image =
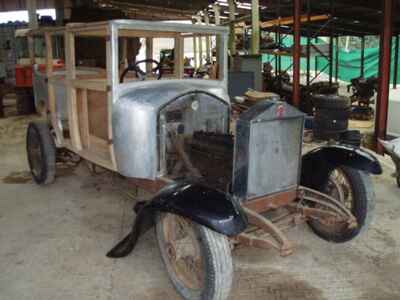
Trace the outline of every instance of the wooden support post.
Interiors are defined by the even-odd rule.
[[[68,111],[68,119],[69,129],[71,140],[72,146],[74,150],[78,151],[82,150],[82,145],[79,132],[79,124],[77,108],[77,99],[76,90],[73,85],[73,82],[76,78],[76,72],[75,49],[75,37],[72,32],[66,31],[65,34],[65,47],[66,63],[65,61],[66,69],[66,91]]]
[[[389,98],[390,73],[391,59],[391,43],[393,23],[393,0],[383,0],[383,12],[382,29],[380,39],[380,51],[379,74],[379,88],[377,100],[377,106],[375,122],[375,139],[377,153],[381,154],[385,153],[383,147],[378,141],[378,139],[386,140]]]
[[[37,0],[26,0],[26,6],[28,11],[29,23],[29,28],[32,29],[37,29],[38,27],[37,12]],[[28,39],[28,51],[31,65],[35,64],[34,42],[34,40],[33,36],[28,36],[27,41]]]
[[[394,63],[394,67],[393,84],[393,88],[396,89],[397,89],[398,78],[399,64],[399,58],[400,44],[399,35],[397,34],[395,38],[395,48]]]
[[[252,7],[251,5],[252,11],[252,25],[251,46],[251,54],[255,55],[259,54],[260,50],[260,27],[259,6],[259,0],[252,0]]]
[[[197,38],[195,34],[193,34],[193,54],[194,66],[196,70],[199,66],[198,61],[198,53],[197,49],[198,47],[197,42]],[[196,24],[196,20],[193,16],[192,21],[193,22],[191,23]]]
[[[194,61],[194,65],[195,69],[197,69],[199,65],[198,66],[198,61],[197,44],[197,38],[194,34],[193,36],[193,51]]]
[[[206,57],[207,61],[211,63],[211,38],[210,36],[206,36]],[[204,21],[206,25],[210,25],[209,20],[208,12],[206,11],[204,11]]]
[[[54,4],[56,15],[56,25],[59,26],[63,26],[64,24],[65,15],[64,12],[64,5],[65,5],[63,0],[54,0]]]
[[[212,5],[214,13],[215,25],[217,25],[217,26],[221,24],[220,17],[220,7],[216,4]]]
[[[29,21],[29,28],[34,29],[38,28],[37,9],[37,0],[26,0],[26,6],[28,11]]]
[[[227,74],[227,58],[225,54],[226,54],[228,50],[226,44],[226,42],[223,37],[217,35],[216,40],[216,61],[218,62],[219,66],[218,79],[227,82],[227,78],[223,77],[226,72]],[[217,25],[217,26],[221,25],[220,14],[220,7],[216,4],[214,4],[213,7],[215,21],[215,25]],[[222,63],[221,61],[224,57],[224,61]]]
[[[108,118],[108,148],[109,150],[112,168],[115,170],[117,169],[117,165],[115,153],[114,148],[113,138],[112,113],[113,101],[117,99],[117,90],[116,88],[119,84],[119,67],[118,42],[119,38],[117,26],[112,26],[107,29],[107,34],[109,37],[106,42],[106,60],[107,82],[108,82],[107,89],[107,102],[108,110],[107,108]]]
[[[199,61],[199,66],[202,66],[203,64],[203,38],[200,34],[198,37],[198,43]],[[202,17],[200,15],[196,15],[198,16],[195,16],[196,22],[196,24],[202,24]]]
[[[219,79],[221,80],[224,73],[220,71],[226,71],[221,68],[223,64],[220,63],[221,62],[220,59],[225,56],[221,56],[221,51],[225,51],[226,54],[227,50],[226,48],[226,52],[223,48],[222,50],[221,47],[222,41],[220,36],[217,36],[216,39],[216,61],[219,62],[220,69],[219,74]],[[221,26],[220,13],[220,7],[216,4],[215,4],[211,7],[213,7],[215,21],[215,25],[219,26],[220,24]],[[223,62],[226,64],[227,64],[227,62]]]
[[[179,36],[175,38],[175,44],[174,63],[174,71],[175,77],[179,79],[183,78],[184,72],[184,41],[182,36]]]
[[[236,43],[235,24],[235,19],[236,5],[234,0],[228,0],[229,8],[230,33],[229,40],[229,46],[230,54],[232,57],[236,55]],[[232,61],[233,63],[233,58]]]
[[[301,99],[300,96],[300,70],[301,48],[301,34],[300,30],[301,18],[301,0],[294,0],[294,12],[293,10],[294,18],[294,36],[293,59],[293,105],[299,107]]]
[[[129,64],[128,59],[128,39],[126,37],[122,37],[124,38],[121,38],[121,45],[122,57],[121,57],[124,68],[127,68]]]
[[[48,95],[48,106],[46,108],[44,113],[47,115],[47,110],[51,111],[50,112],[51,118],[51,123],[55,131],[56,135],[57,141],[61,144],[63,140],[62,132],[61,132],[57,122],[56,105],[56,100],[55,95],[54,84],[49,81],[53,74],[53,54],[52,35],[48,32],[45,33],[46,55],[46,76],[48,84],[47,83]]]
[[[200,35],[198,38],[199,48],[199,65],[202,66],[203,64],[203,36]]]
[[[149,37],[147,37],[146,40],[146,59],[153,59],[153,38]],[[153,64],[151,63],[147,63],[146,66],[146,73],[150,74],[153,67]]]

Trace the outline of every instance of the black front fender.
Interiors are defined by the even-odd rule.
[[[150,229],[154,224],[155,214],[159,212],[166,212],[171,213],[185,217],[201,225],[203,225],[215,231],[228,236],[235,236],[247,228],[247,219],[239,204],[227,194],[197,183],[180,182],[172,184],[164,188],[150,201],[143,205],[139,210],[133,226],[132,231],[107,254],[108,257],[123,257],[129,254],[134,248],[140,235]]]
[[[341,165],[347,166],[356,169],[377,175],[382,174],[382,168],[376,157],[369,153],[359,148],[341,144],[337,145],[324,146],[313,150],[303,156],[302,161],[302,169],[301,184],[308,187],[314,188],[318,188],[324,183],[325,183],[329,175],[330,171]]]

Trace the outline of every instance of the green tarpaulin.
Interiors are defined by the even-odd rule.
[[[349,52],[339,48],[339,70],[338,75],[339,79],[348,82],[352,79],[360,76],[361,72],[361,50],[353,50]],[[379,48],[365,48],[364,77],[368,78],[372,76],[377,76],[379,64]],[[317,70],[329,75],[329,68],[324,69],[328,63],[327,59],[321,56],[311,56],[311,71]],[[292,59],[290,56],[281,56],[281,70],[291,69]],[[274,66],[275,55],[267,54],[263,54],[263,62],[270,61]],[[394,59],[395,47],[393,42],[391,74],[391,80],[393,83],[394,67]],[[284,46],[291,47],[293,43],[293,37],[289,36],[284,39]],[[305,72],[307,67],[306,58],[301,58],[301,66],[302,72]],[[336,64],[336,60],[335,56],[336,46],[334,46],[334,51],[333,74],[336,74],[335,68]],[[305,38],[302,38],[301,44],[305,46],[307,42]],[[398,77],[400,80],[400,67],[398,67]],[[317,44],[325,43],[322,41],[318,41]],[[316,44],[314,40],[312,44]]]

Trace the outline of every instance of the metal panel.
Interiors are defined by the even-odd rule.
[[[253,198],[286,190],[298,184],[300,157],[300,149],[303,125],[300,119],[295,118],[291,119],[286,119],[257,123],[252,126],[250,131],[249,152],[248,186],[247,193],[247,198]]]
[[[287,190],[299,184],[300,172],[302,136],[304,120],[304,114],[288,104],[279,101],[267,100],[257,104],[243,114],[237,122],[234,159],[233,184],[232,190],[235,197],[243,201]]]
[[[260,55],[248,55],[246,56],[239,56],[235,57],[235,67],[239,70],[243,72],[252,72],[254,75],[254,89],[261,91],[263,90],[263,83],[262,70],[263,66],[262,61],[262,56]]]
[[[123,88],[118,100],[113,103],[113,113],[112,117],[113,131],[113,141],[116,158],[118,172],[127,177],[133,177],[147,179],[155,179],[158,175],[159,161],[157,133],[158,117],[160,110],[175,102],[183,96],[193,93],[199,93],[210,94],[218,98],[227,105],[229,105],[229,98],[224,87],[224,83],[219,81],[188,79],[190,80],[167,80],[140,82],[133,82],[125,85],[121,85]],[[203,117],[208,117],[202,111]],[[199,109],[204,109],[201,104]]]

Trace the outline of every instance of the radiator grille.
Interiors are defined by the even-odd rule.
[[[233,193],[243,201],[283,191],[298,185],[299,181],[301,156],[302,135],[304,118],[303,114],[287,104],[278,102],[259,104],[255,112],[249,112],[238,121],[236,130],[237,130],[235,145],[233,185]],[[275,112],[279,109],[283,110],[285,114],[277,116]]]

